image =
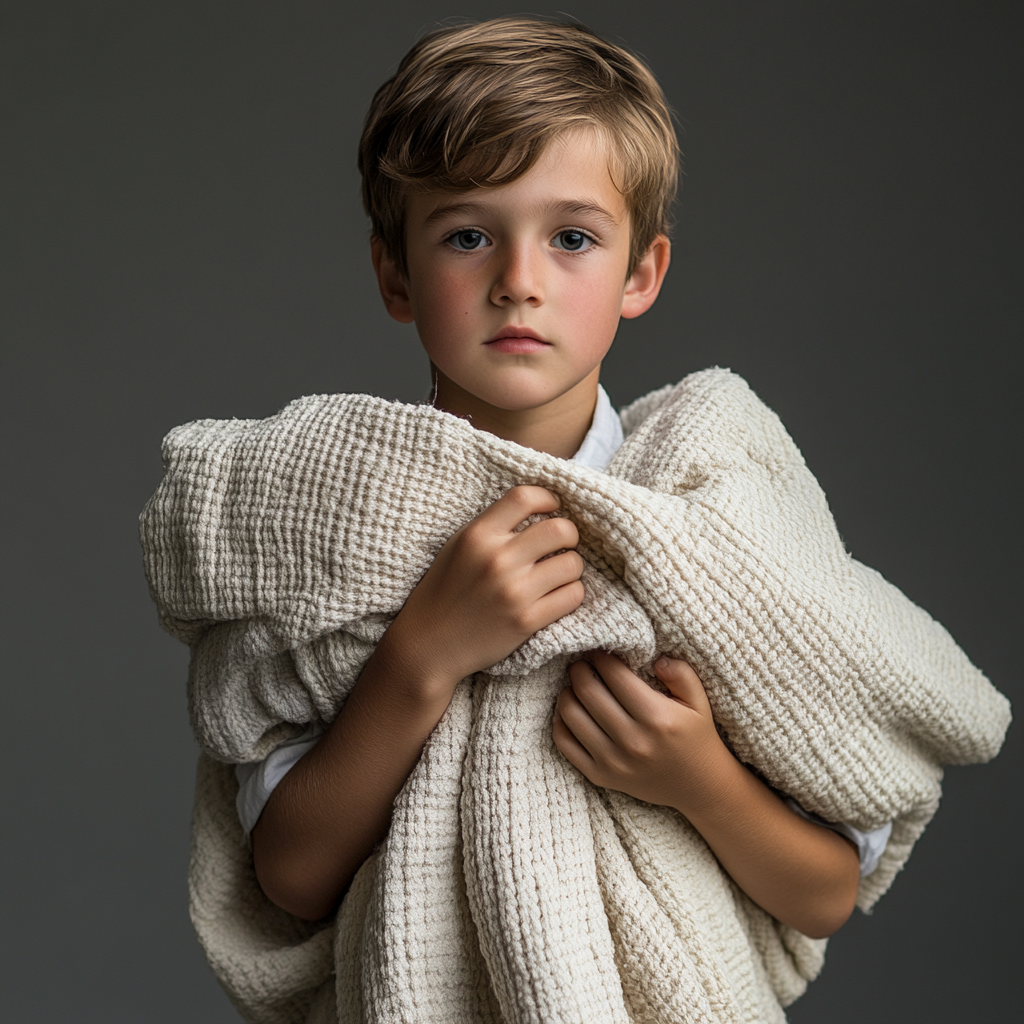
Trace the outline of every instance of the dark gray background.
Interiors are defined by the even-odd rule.
[[[185,879],[194,748],[184,712],[185,649],[160,633],[143,579],[135,517],[160,478],[159,441],[169,427],[192,418],[266,415],[301,393],[362,390],[417,401],[427,381],[414,333],[387,320],[374,290],[353,160],[368,99],[420,31],[444,17],[509,14],[506,5],[462,0],[355,8],[338,2],[23,2],[7,5],[4,41],[4,441],[4,883],[3,1020],[14,1022],[225,1022],[238,1020],[206,967],[187,923]],[[825,487],[849,548],[937,615],[1005,692],[1020,693],[1020,253],[1019,3],[562,2],[562,9],[646,55],[685,126],[686,171],[671,273],[657,307],[622,330],[603,377],[617,403],[711,363],[732,366],[780,413]],[[943,808],[874,917],[857,916],[835,937],[823,976],[792,1012],[794,1022],[1001,1021],[1020,1006],[1020,742],[1015,734],[993,766],[950,769]]]

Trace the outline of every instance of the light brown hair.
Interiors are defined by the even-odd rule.
[[[578,24],[512,17],[439,29],[424,36],[406,54],[393,77],[378,89],[367,114],[359,151],[363,201],[374,237],[382,242],[389,256],[405,271],[404,221],[407,195],[415,191],[461,192],[511,183],[526,174],[552,139],[575,129],[595,128],[608,138],[613,155],[612,178],[623,195],[631,218],[631,272],[659,233],[666,233],[679,175],[679,145],[663,93],[652,73],[638,58]]]

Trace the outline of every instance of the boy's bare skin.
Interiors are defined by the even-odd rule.
[[[407,212],[407,274],[374,242],[373,259],[386,308],[400,322],[415,322],[435,374],[437,407],[471,419],[475,427],[566,459],[577,451],[593,419],[600,366],[622,317],[637,317],[654,303],[669,263],[669,240],[661,235],[629,275],[629,212],[614,182],[612,153],[601,135],[583,130],[552,142],[529,173],[507,186],[455,195],[432,193],[411,196]],[[372,655],[333,725],[277,786],[252,834],[255,869],[266,895],[289,912],[313,920],[331,913],[373,846],[386,835],[392,804],[461,680],[498,662],[536,632],[579,606],[583,598],[577,530],[566,518],[545,519],[516,534],[515,530],[529,515],[557,510],[558,498],[541,487],[513,488],[446,543]],[[593,783],[679,810],[696,827],[731,877],[751,898],[778,919],[815,938],[832,934],[851,914],[860,880],[857,853],[843,837],[800,818],[735,759],[718,735],[701,681],[684,661],[660,658],[654,669],[672,696],[655,692],[612,655],[596,652],[570,667],[570,683],[558,698],[552,736],[557,749]]]

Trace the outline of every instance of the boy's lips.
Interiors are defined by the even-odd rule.
[[[486,346],[500,352],[511,354],[524,354],[539,351],[546,347],[550,347],[550,343],[541,338],[534,330],[524,327],[509,327],[501,330],[493,338],[486,342]]]

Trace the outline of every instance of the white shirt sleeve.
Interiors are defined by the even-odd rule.
[[[237,813],[246,835],[251,833],[273,791],[287,773],[302,756],[315,746],[324,730],[316,724],[309,726],[302,734],[279,745],[263,761],[247,763],[237,765],[235,771],[239,786],[236,802]]]
[[[892,831],[893,823],[888,823],[875,830],[863,832],[847,824],[829,822],[817,815],[808,812],[793,799],[780,794],[791,809],[804,819],[836,832],[851,840],[858,849],[860,865],[860,877],[864,878],[873,872],[885,850]]]

